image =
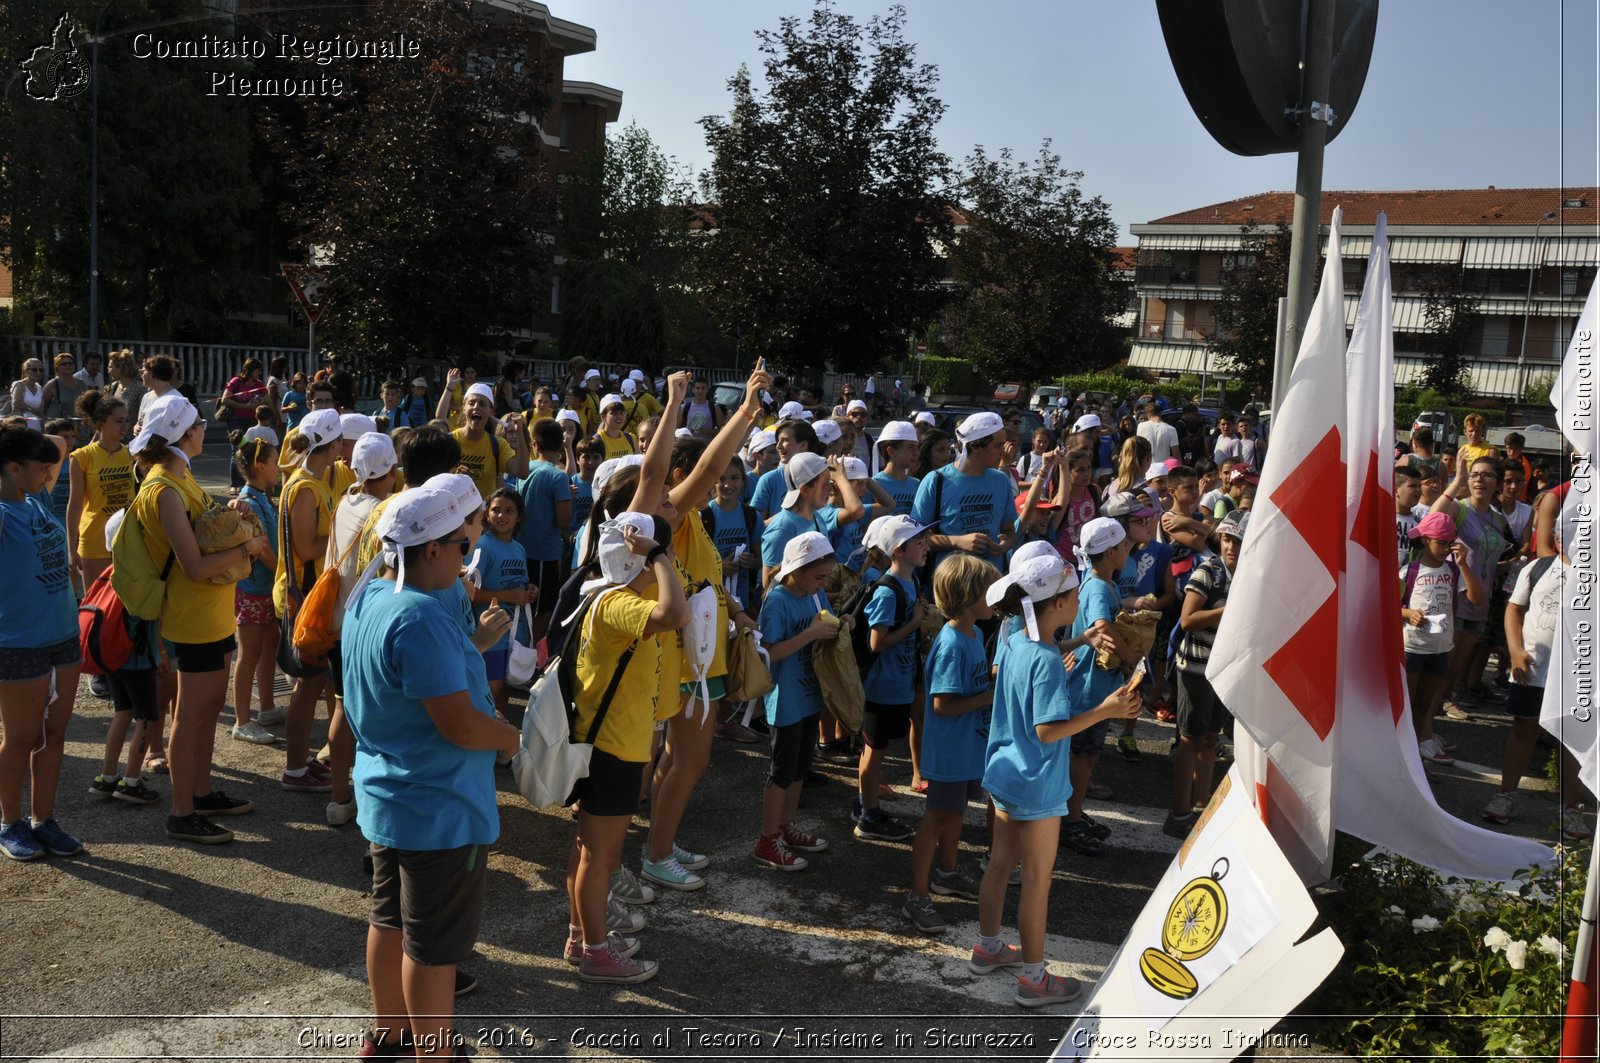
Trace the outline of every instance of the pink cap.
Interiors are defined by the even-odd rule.
[[[1412,539],[1425,538],[1448,542],[1453,542],[1457,537],[1457,526],[1455,521],[1447,512],[1435,511],[1428,514],[1414,527],[1408,531],[1408,538]]]

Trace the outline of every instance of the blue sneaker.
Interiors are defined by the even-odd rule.
[[[0,830],[0,848],[8,858],[18,861],[28,861],[36,859],[44,855],[45,849],[36,836],[27,819],[23,818]]]
[[[55,819],[52,818],[32,826],[33,833],[37,841],[43,845],[50,854],[57,856],[74,856],[83,850],[82,842],[62,829]]]

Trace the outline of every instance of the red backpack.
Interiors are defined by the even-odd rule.
[[[109,675],[121,669],[134,653],[134,641],[130,631],[129,617],[120,598],[111,585],[112,568],[108,567],[88,587],[78,607],[78,615],[82,661],[81,671],[91,675]]]

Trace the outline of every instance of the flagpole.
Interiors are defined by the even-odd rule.
[[[1594,1061],[1597,1057],[1597,1036],[1596,1015],[1600,1001],[1600,950],[1595,950],[1597,907],[1600,903],[1600,895],[1597,891],[1597,879],[1600,875],[1600,826],[1597,826],[1597,836],[1591,848],[1591,859],[1578,932],[1574,950],[1574,962],[1562,1035],[1561,1061]]]

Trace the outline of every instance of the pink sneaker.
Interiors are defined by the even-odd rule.
[[[1057,976],[1046,972],[1039,982],[1030,982],[1025,979],[1019,979],[1014,998],[1019,1007],[1033,1008],[1073,1002],[1082,994],[1083,986],[1078,980],[1068,977]]]
[[[783,825],[781,829],[781,837],[785,847],[790,850],[801,852],[821,852],[828,849],[829,845],[828,840],[801,830],[791,823]]]
[[[625,936],[612,930],[607,936],[607,943],[625,959],[631,959],[642,948],[639,939]],[[571,965],[580,966],[583,956],[583,945],[581,937],[569,937],[566,942],[563,955],[566,962]]]
[[[585,948],[579,963],[579,980],[592,983],[629,984],[641,983],[654,978],[659,972],[659,965],[654,961],[637,959],[621,954],[609,935],[605,949],[597,952]]]
[[[1021,967],[1024,963],[1020,948],[1007,944],[1002,944],[996,952],[986,952],[981,943],[974,946],[969,962],[969,969],[978,974],[987,974],[999,969]]]

